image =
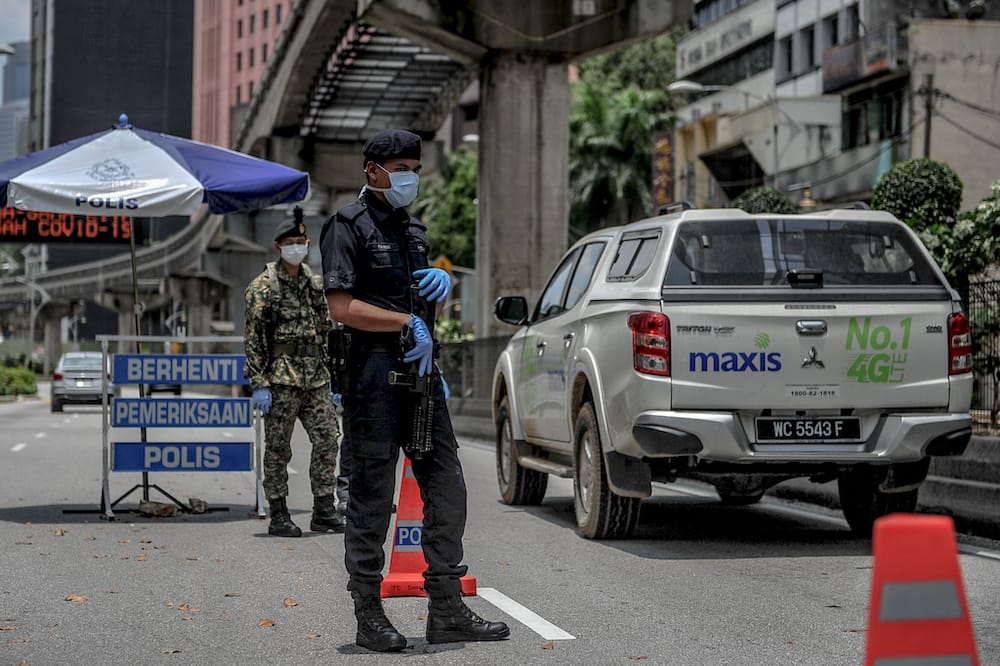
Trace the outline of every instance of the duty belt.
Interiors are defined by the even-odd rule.
[[[320,356],[321,350],[320,345],[313,344],[276,343],[273,347],[273,355],[286,355],[304,357],[315,357]]]

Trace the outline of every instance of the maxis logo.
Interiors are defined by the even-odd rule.
[[[746,372],[755,373],[780,371],[782,367],[780,352],[757,351],[759,352],[690,352],[689,357],[689,372]],[[770,345],[770,336],[766,333],[759,333],[754,338],[754,346],[765,351]]]
[[[690,352],[689,357],[689,372],[779,372],[782,367],[780,352]]]

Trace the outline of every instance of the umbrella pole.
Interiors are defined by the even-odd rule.
[[[135,227],[129,235],[133,294],[133,308],[135,327],[135,333],[137,337],[141,335],[141,308],[139,299],[135,236]],[[143,471],[142,476],[143,501],[149,501],[149,483],[148,472]],[[143,426],[140,430],[140,440],[144,448],[147,441],[147,429]],[[145,398],[145,384],[139,383],[138,388],[140,398]],[[141,344],[137,339],[136,344],[136,352],[141,354]]]

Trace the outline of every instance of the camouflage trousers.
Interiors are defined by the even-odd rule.
[[[263,466],[263,487],[267,498],[288,496],[288,465],[292,457],[291,440],[296,420],[300,420],[311,443],[311,456],[309,470],[311,489],[315,497],[335,494],[337,483],[336,473],[340,430],[329,388],[325,386],[306,389],[289,386],[275,385],[271,387],[272,405],[264,421],[265,435],[265,446]]]

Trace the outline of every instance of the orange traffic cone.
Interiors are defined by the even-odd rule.
[[[898,663],[935,665],[960,664],[975,666],[979,664],[973,631],[959,567],[953,521],[950,517],[907,514],[895,514],[878,519],[875,524],[873,539],[874,569],[865,665]]]
[[[409,458],[404,456],[404,462],[397,509],[393,544],[388,572],[381,584],[381,597],[426,596],[423,574],[427,567],[422,549],[423,505],[418,485],[414,476]],[[467,596],[475,596],[478,590],[475,577],[464,575],[461,579],[462,593]]]

